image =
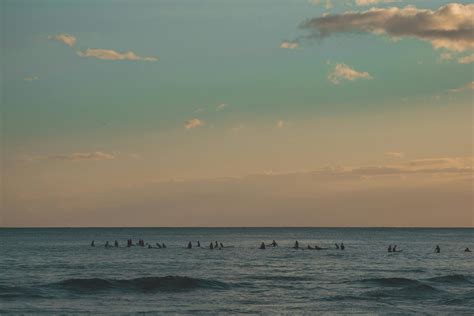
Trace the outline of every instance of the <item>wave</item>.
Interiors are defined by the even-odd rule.
[[[454,274],[452,275],[448,275],[444,276],[434,277],[427,279],[427,281],[437,283],[441,283],[462,284],[473,284],[472,277],[471,277],[459,274]]]
[[[375,298],[394,297],[402,298],[419,299],[430,297],[444,292],[434,287],[426,284],[420,284],[408,286],[400,288],[393,289],[387,290],[377,290],[366,292],[365,295]]]
[[[391,277],[393,278],[376,278],[364,279],[359,282],[366,283],[374,284],[378,285],[391,287],[395,287],[412,286],[421,285],[421,282],[418,281],[413,279],[405,278]]]
[[[122,290],[146,292],[171,291],[187,291],[197,289],[210,289],[221,290],[229,288],[228,284],[218,281],[179,276],[167,276],[163,277],[146,277],[130,279],[104,279],[100,278],[78,279],[68,279],[54,284],[54,285],[66,290],[77,292],[88,292],[112,290]]]

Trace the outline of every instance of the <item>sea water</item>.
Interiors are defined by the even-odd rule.
[[[83,228],[77,229],[0,229],[0,314],[77,314],[180,313],[227,314],[241,313],[262,314],[331,314],[352,313],[379,314],[474,314],[474,253],[463,252],[467,246],[474,251],[474,229],[283,228]],[[139,238],[150,244],[165,243],[168,248],[126,247],[127,238],[136,243]],[[297,239],[301,247],[317,245],[330,248],[326,250],[297,250],[292,248]],[[258,249],[262,241],[269,244],[274,238],[279,246],[262,250]],[[225,248],[210,250],[209,244],[216,241],[222,242]],[[402,252],[388,254],[387,246],[396,244]],[[104,248],[106,240],[113,244],[116,239],[121,247]],[[335,243],[345,243],[345,250],[336,250]],[[440,245],[441,253],[433,253],[436,245]],[[190,240],[193,245],[193,249],[185,249]],[[199,239],[202,248],[195,248]],[[97,246],[89,247],[93,239]]]

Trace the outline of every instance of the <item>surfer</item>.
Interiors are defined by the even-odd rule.
[[[312,246],[308,245],[307,248],[311,250],[315,250],[314,249]]]
[[[316,245],[315,245],[314,249],[317,250],[326,250],[329,248],[320,247]]]
[[[397,249],[397,245],[394,245],[393,250],[392,248],[392,252],[397,252],[396,247]]]
[[[266,249],[265,243],[263,242],[262,242],[259,249]]]
[[[389,245],[388,250],[388,252],[392,252],[392,247],[393,246]]]
[[[214,249],[214,246],[212,242],[211,242],[209,247],[211,250]]]
[[[438,244],[435,249],[435,253],[440,253],[440,248]]]
[[[216,240],[215,243],[214,248],[218,248],[219,246],[218,247],[218,243]]]
[[[167,248],[167,247],[163,242],[162,244],[162,248]]]
[[[299,249],[299,244],[297,240],[296,240],[293,248],[295,249]]]
[[[340,249],[342,250],[346,249],[345,248],[344,244],[342,243],[341,242]]]
[[[115,247],[119,247],[119,244],[117,240],[115,240],[114,245]]]
[[[463,251],[466,252],[470,252],[472,251],[468,248],[467,248]]]
[[[223,243],[220,243],[220,248],[224,248],[224,247]]]
[[[148,245],[148,249],[152,249],[153,248],[149,243]]]
[[[95,244],[94,239],[91,243],[90,247],[91,245],[91,247],[95,247]]]
[[[278,245],[274,239],[271,244],[273,248],[274,247],[277,247]]]
[[[160,244],[158,243],[156,243],[156,245],[160,250],[162,248]]]
[[[192,249],[192,245],[190,241],[189,242],[187,246],[188,249]]]
[[[201,247],[200,242],[201,241],[197,241],[197,247]]]
[[[336,242],[335,245],[336,249],[339,249],[339,246]]]
[[[107,241],[105,245],[105,248],[109,248],[110,246],[109,241]]]

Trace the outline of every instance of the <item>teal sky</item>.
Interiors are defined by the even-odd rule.
[[[444,158],[472,159],[472,87],[464,88],[473,81],[473,63],[459,63],[458,59],[472,54],[471,48],[461,51],[434,48],[430,42],[413,36],[402,36],[395,40],[388,35],[363,32],[343,32],[323,38],[310,38],[311,31],[300,27],[304,21],[327,14],[336,15],[349,11],[362,12],[374,7],[381,8],[413,6],[435,11],[450,1],[401,1],[360,7],[352,0],[332,1],[333,7],[327,10],[323,1],[288,0],[90,1],[42,1],[2,0],[1,5],[3,187],[6,225],[31,225],[34,216],[29,213],[39,195],[38,213],[54,204],[62,193],[71,195],[71,210],[82,197],[73,194],[93,194],[124,187],[174,179],[199,179],[219,177],[242,177],[263,172],[290,172],[314,170],[328,166],[351,166],[394,165],[386,153],[397,152],[404,158],[397,164],[409,164],[410,160]],[[88,49],[104,49],[123,53],[130,51],[141,57],[155,57],[157,61],[133,60],[107,60],[79,56]],[[366,72],[370,78],[341,79],[337,85],[328,78],[338,64],[343,64],[360,73]],[[67,33],[77,40],[71,47],[51,37]],[[76,162],[77,153],[101,153],[105,156],[80,159]],[[197,118],[202,125],[187,129],[184,122]],[[297,41],[296,49],[280,48],[281,43]]]

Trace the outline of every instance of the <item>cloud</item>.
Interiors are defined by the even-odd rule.
[[[28,76],[30,77],[26,77],[25,76],[24,81],[30,82],[34,81],[39,80],[39,77],[37,76]]]
[[[387,152],[386,151],[385,156],[392,158],[404,158],[405,154],[402,152]]]
[[[443,61],[452,60],[453,58],[452,54],[448,52],[444,52],[440,54],[439,59],[439,60]]]
[[[358,6],[362,6],[375,5],[383,3],[389,3],[398,2],[398,0],[355,0],[355,4]]]
[[[277,121],[276,127],[277,126],[279,128],[283,128],[285,124],[286,123],[282,120],[281,120]]]
[[[75,161],[92,160],[111,160],[116,158],[116,156],[115,155],[97,151],[98,152],[80,153],[75,153],[64,155],[59,155],[49,157],[51,158],[59,160]]]
[[[205,125],[204,124],[204,122],[196,118],[192,118],[194,119],[190,119],[186,121],[184,126],[186,129],[190,129]]]
[[[463,51],[474,48],[474,8],[474,4],[465,4],[450,3],[435,10],[419,9],[413,6],[407,6],[403,8],[373,8],[369,10],[360,12],[346,12],[342,14],[332,14],[310,19],[301,24],[301,28],[313,31],[313,36],[320,38],[326,37],[336,33],[346,33],[365,32],[379,35],[384,33],[394,39],[405,37],[411,37],[430,42],[435,49],[442,48],[453,51]]]
[[[433,158],[421,159],[413,160],[407,163],[410,167],[414,167],[418,168],[423,167],[431,167],[429,168],[438,167],[446,168],[449,167],[463,167],[469,165],[473,161],[471,157],[449,157],[445,158]]]
[[[448,91],[456,93],[465,91],[474,90],[474,81],[472,81],[462,86],[457,88],[451,89]]]
[[[463,64],[468,64],[474,62],[474,54],[470,54],[472,55],[469,55],[458,58],[458,63]]]
[[[50,35],[49,34],[48,39],[53,40],[66,44],[67,46],[72,47],[75,45],[76,41],[76,37],[72,35],[68,34],[59,34],[57,35]]]
[[[146,61],[153,62],[159,59],[155,57],[142,57],[135,54],[134,52],[130,51],[123,53],[118,52],[114,50],[102,49],[93,49],[89,48],[84,51],[77,51],[77,55],[81,57],[87,57],[99,59],[104,60],[121,60],[142,61]]]
[[[245,125],[241,124],[238,124],[240,125],[231,128],[230,131],[235,133],[239,132],[245,128]]]
[[[216,111],[220,111],[223,110],[229,106],[228,104],[223,103],[221,104],[220,104],[216,107]]]
[[[353,81],[357,79],[364,79],[369,80],[373,79],[371,75],[367,72],[359,72],[342,63],[338,63],[340,64],[336,64],[333,70],[328,76],[328,80],[334,84],[339,84],[341,80],[346,80]]]
[[[295,49],[299,48],[299,43],[294,41],[284,41],[280,44],[280,48],[287,49]]]
[[[331,0],[309,0],[308,2],[314,5],[325,5],[323,6],[327,9],[330,9],[334,7],[334,6]]]

